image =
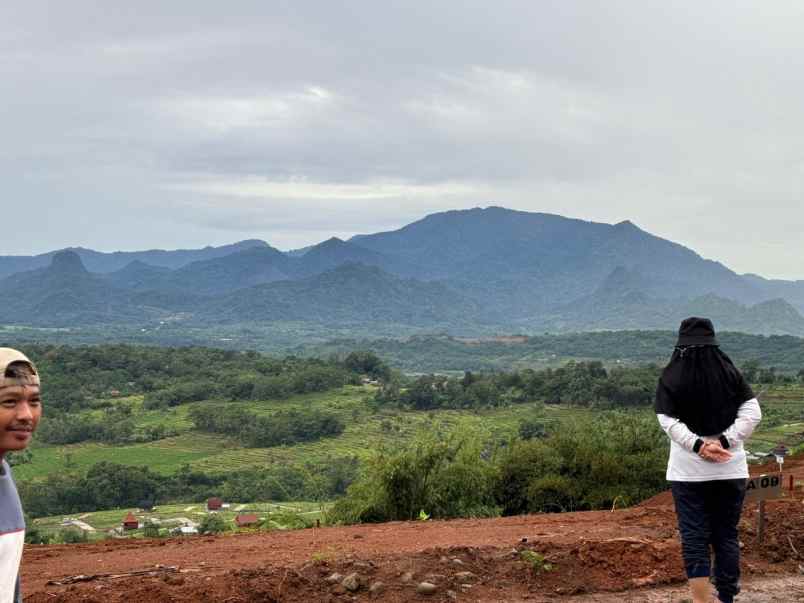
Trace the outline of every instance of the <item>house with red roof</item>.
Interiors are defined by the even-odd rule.
[[[139,523],[138,519],[134,516],[132,512],[129,512],[123,520],[122,524],[123,530],[134,530],[139,528]]]

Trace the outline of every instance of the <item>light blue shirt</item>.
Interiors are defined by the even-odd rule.
[[[22,603],[19,587],[19,566],[23,550],[25,530],[24,517],[18,493],[11,474],[11,469],[6,461],[2,460],[0,467],[0,603]]]

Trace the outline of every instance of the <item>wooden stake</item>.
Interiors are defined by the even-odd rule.
[[[764,536],[765,524],[765,500],[759,501],[757,533],[757,542],[760,546],[762,544]]]

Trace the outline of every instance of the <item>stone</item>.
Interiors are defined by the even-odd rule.
[[[326,578],[326,582],[334,584],[339,583],[343,580],[344,576],[341,574],[336,572],[336,573],[331,574],[330,576]]]
[[[658,575],[658,570],[654,570],[651,574],[638,578],[632,579],[632,584],[637,588],[655,584],[657,581]]]
[[[385,585],[382,581],[373,582],[369,588],[369,592],[373,595],[378,595],[382,593],[385,589]]]
[[[463,571],[455,573],[455,578],[460,582],[465,582],[475,580],[476,576],[473,572],[469,571]]]
[[[361,585],[361,581],[359,576],[355,571],[345,577],[342,581],[341,584],[345,589],[351,592],[355,592],[360,589]]]
[[[433,573],[429,573],[424,576],[424,581],[426,582],[437,583],[446,580],[447,576],[443,574]]]
[[[424,595],[431,595],[435,594],[437,590],[437,586],[429,582],[422,582],[417,585],[417,593]]]
[[[461,559],[457,558],[452,558],[451,561],[453,565],[462,566],[464,565],[464,563]]]
[[[353,567],[366,570],[373,570],[374,566],[371,562],[356,561],[352,563]]]
[[[451,590],[446,590],[446,595],[449,599],[453,600],[457,600],[458,595],[455,591]]]
[[[405,572],[401,577],[401,581],[404,583],[408,583],[413,581],[414,575],[412,572]]]

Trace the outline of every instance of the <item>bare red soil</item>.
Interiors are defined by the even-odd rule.
[[[663,585],[679,585],[685,580],[676,530],[676,520],[669,494],[664,493],[633,508],[624,510],[524,516],[485,520],[403,522],[278,532],[162,540],[111,540],[89,545],[26,546],[22,577],[26,603],[62,602],[115,603],[209,601],[230,603],[375,600],[392,602],[426,600],[502,601],[607,600],[606,593],[620,593],[621,601],[655,600],[646,593]],[[804,580],[798,566],[804,562],[804,492],[800,487],[782,500],[767,502],[768,525],[764,545],[756,546],[756,505],[746,506],[741,524],[744,578],[748,586],[777,576],[788,588],[776,598],[753,599],[757,601],[803,601],[804,591],[795,586]],[[552,566],[552,571],[538,571],[521,556],[524,550],[539,551]],[[357,590],[349,591],[339,582],[326,580],[335,573],[346,575],[357,572]],[[417,594],[417,585],[424,580],[437,586],[433,595]],[[804,480],[804,459],[785,465]],[[380,582],[383,586],[373,593],[368,589]],[[87,579],[69,583],[81,574]]]

